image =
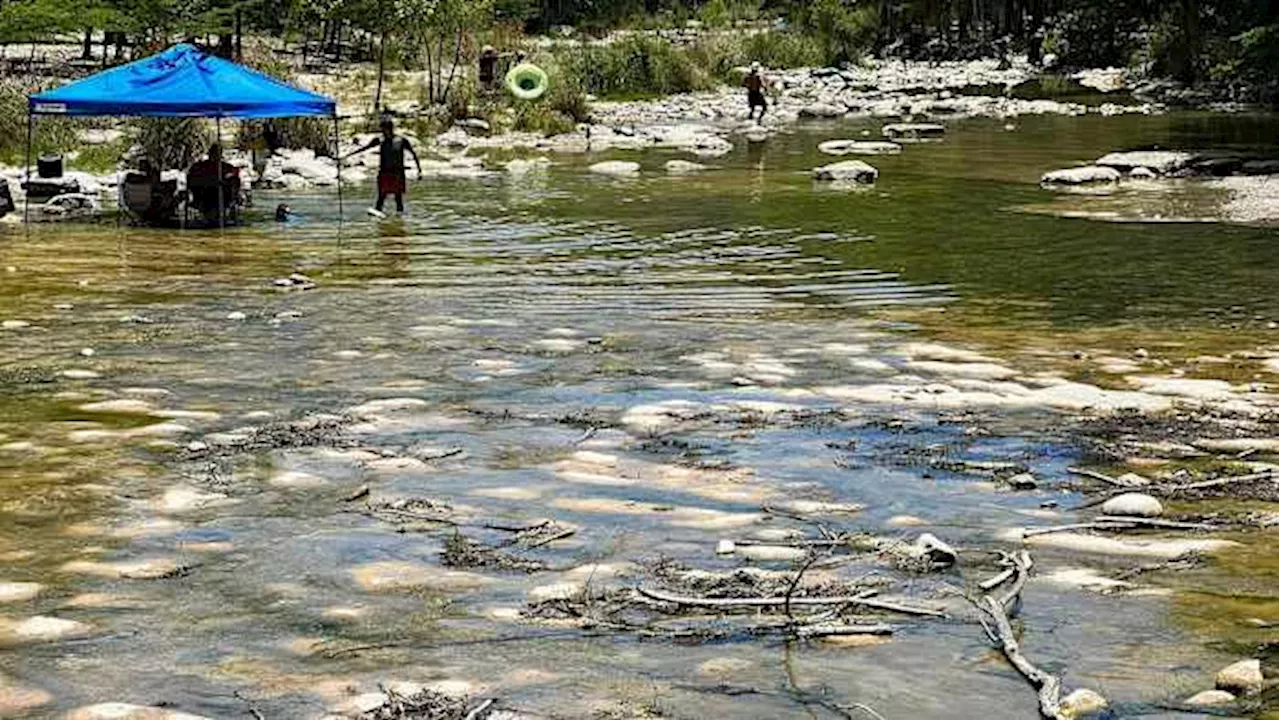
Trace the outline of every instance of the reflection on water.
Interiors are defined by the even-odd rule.
[[[851,529],[910,535],[883,525],[892,515],[916,515],[952,543],[982,549],[999,529],[1028,522],[1055,493],[1002,494],[975,476],[931,470],[910,458],[1016,459],[1057,477],[1079,452],[1055,431],[1061,417],[1040,407],[957,422],[938,405],[840,401],[819,389],[931,380],[940,350],[913,326],[875,321],[882,309],[980,306],[1005,322],[1032,321],[1088,329],[1126,323],[1150,332],[1231,331],[1251,342],[1275,316],[1274,231],[1177,226],[1116,226],[1010,212],[1044,196],[1033,183],[1042,171],[1122,145],[1191,137],[1203,142],[1254,143],[1252,130],[1173,118],[1023,119],[1020,134],[982,123],[956,128],[945,142],[874,160],[882,182],[861,191],[816,191],[808,177],[818,140],[862,131],[853,125],[783,136],[712,161],[705,175],[665,178],[662,153],[642,154],[643,178],[622,184],[586,176],[578,159],[517,179],[418,184],[407,217],[374,221],[352,206],[340,227],[330,196],[289,198],[303,222],[182,235],[129,228],[48,227],[3,238],[0,319],[30,323],[0,332],[0,580],[44,583],[36,598],[0,606],[2,616],[50,615],[90,624],[87,637],[3,651],[0,673],[52,693],[51,713],[92,701],[163,702],[215,718],[245,715],[247,696],[269,717],[320,717],[384,680],[465,681],[523,707],[581,717],[620,701],[682,717],[806,717],[805,692],[868,704],[889,717],[1029,717],[1035,698],[969,623],[907,623],[889,644],[855,647],[742,640],[691,646],[617,639],[514,623],[504,614],[536,587],[573,578],[560,570],[590,562],[641,562],[661,557],[722,570],[740,563],[712,551],[764,502],[798,498],[868,505],[866,512],[830,522]],[[1135,709],[1169,697],[1168,673],[1202,679],[1234,656],[1211,643],[1226,634],[1240,644],[1266,637],[1258,628],[1174,622],[1191,611],[1165,597],[1111,597],[1033,583],[1023,616],[1027,653]],[[438,555],[447,532],[398,533],[343,501],[365,483],[375,498],[423,496],[515,521],[554,517],[579,531],[537,554],[558,570],[536,576],[484,572],[479,580],[442,574]],[[399,396],[427,404],[329,446],[251,453],[225,466],[181,460],[200,436]],[[567,473],[556,464],[580,450],[616,455],[644,481]],[[126,579],[112,563],[162,561],[173,571],[154,579]],[[687,409],[678,429],[645,426],[667,417],[651,407]],[[305,272],[318,289],[285,289],[275,279]],[[407,574],[418,579],[404,592],[377,589]],[[1274,596],[1245,607],[1274,620]],[[761,420],[776,408],[813,420]],[[333,656],[315,648],[368,646],[369,650]],[[424,447],[450,455],[409,462]]]

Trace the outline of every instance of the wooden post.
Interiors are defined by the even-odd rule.
[[[29,210],[30,202],[29,198],[30,178],[30,164],[32,148],[33,134],[34,113],[29,104],[28,111],[28,117],[26,143],[24,172],[24,176],[27,186],[24,190],[24,212],[23,216],[24,222],[29,228]]]

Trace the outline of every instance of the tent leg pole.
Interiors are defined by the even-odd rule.
[[[225,229],[225,215],[224,178],[222,170],[222,155],[219,151],[218,165],[215,169],[218,185],[218,216],[220,232]],[[215,130],[216,138],[215,143],[221,148],[222,137],[221,128],[221,115],[215,117]]]
[[[341,164],[342,160],[341,155],[340,140],[339,119],[336,113],[333,118],[334,134],[334,140],[335,164],[337,176],[338,205],[339,213],[339,225],[341,226],[343,219],[344,210],[343,205],[343,190],[341,170]]]
[[[24,179],[26,183],[26,188],[24,188],[24,202],[23,219],[24,223],[29,229],[29,212],[30,202],[29,198],[30,178],[30,167],[33,137],[34,114],[29,107],[28,117],[24,167]]]

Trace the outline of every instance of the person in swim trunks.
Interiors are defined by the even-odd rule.
[[[750,71],[743,81],[743,85],[747,88],[749,110],[748,119],[757,122],[761,122],[768,107],[765,95],[765,91],[768,86],[768,82],[762,72],[761,64],[753,61]],[[759,117],[754,116],[757,108],[759,109]]]
[[[343,156],[342,160],[375,147],[379,147],[379,170],[377,178],[377,188],[378,192],[375,208],[378,213],[382,212],[387,195],[395,195],[396,212],[404,212],[403,197],[406,191],[405,154],[412,156],[419,178],[421,178],[421,168],[419,159],[410,142],[407,138],[395,134],[393,121],[389,118],[383,118],[380,123],[382,137],[372,139],[365,145]]]

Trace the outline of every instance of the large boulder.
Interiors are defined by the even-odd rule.
[[[934,123],[894,123],[882,126],[882,134],[888,138],[900,140],[916,140],[941,138],[945,133],[945,126]]]
[[[635,177],[639,175],[640,169],[640,164],[632,161],[606,161],[593,164],[587,169],[593,173],[614,177]]]
[[[1175,151],[1134,151],[1130,152],[1115,152],[1107,154],[1095,161],[1095,165],[1113,168],[1126,172],[1138,167],[1146,167],[1159,174],[1168,174],[1183,168],[1193,160],[1194,156],[1190,153]]]
[[[875,168],[860,160],[849,160],[818,167],[812,170],[812,175],[815,180],[825,181],[852,182],[870,184],[877,180],[878,172]]]
[[[1143,517],[1159,517],[1163,512],[1163,507],[1159,500],[1152,496],[1142,493],[1125,493],[1109,499],[1102,504],[1101,511],[1107,515],[1113,515]]]
[[[1256,659],[1248,659],[1239,661],[1225,667],[1215,675],[1215,685],[1217,689],[1239,694],[1252,694],[1261,690],[1264,683],[1260,660]]]
[[[903,147],[898,143],[879,141],[863,141],[839,139],[826,141],[818,144],[818,150],[826,154],[835,155],[843,155],[847,154],[866,155],[900,154]]]
[[[1046,173],[1041,178],[1040,182],[1044,185],[1079,185],[1101,183],[1114,183],[1119,181],[1121,177],[1120,172],[1114,168],[1091,165],[1057,170]]]

